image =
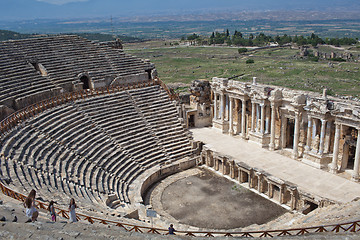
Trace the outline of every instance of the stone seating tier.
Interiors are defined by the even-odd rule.
[[[112,78],[128,76],[143,73],[147,70],[153,68],[151,64],[143,62],[142,60],[125,54],[122,50],[118,50],[92,43],[92,42],[77,36],[56,36],[50,37],[0,42],[0,102],[16,110],[18,106],[13,104],[12,100],[19,98],[24,98],[33,94],[37,95],[40,93],[44,95],[42,99],[46,98],[46,92],[61,87],[66,91],[71,91],[71,87],[74,81],[80,82],[79,74],[86,73],[91,77],[93,82],[103,81],[108,77]],[[46,70],[48,76],[43,76],[36,70],[37,64],[41,64]],[[28,99],[30,104],[35,100]]]
[[[165,91],[158,86],[146,87],[86,98],[73,101],[48,109],[37,115],[26,120],[7,133],[1,140],[0,148],[1,160],[1,179],[11,178],[15,187],[27,191],[32,188],[38,189],[42,196],[51,196],[56,195],[59,201],[71,196],[85,200],[85,204],[103,206],[105,202],[110,206],[117,207],[124,203],[131,204],[133,200],[129,194],[133,183],[148,170],[160,166],[164,163],[174,161],[192,154],[189,138],[176,116],[176,110],[174,105],[170,103]],[[151,108],[143,107],[142,94],[148,102],[161,103],[166,110],[161,110],[159,105],[155,105],[160,113],[152,113]],[[112,196],[110,202],[108,195]]]

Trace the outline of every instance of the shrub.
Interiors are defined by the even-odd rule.
[[[346,60],[340,57],[336,57],[338,58],[333,58],[329,60],[340,62],[346,62]]]
[[[246,64],[250,64],[254,63],[254,60],[252,59],[248,59],[247,61],[246,59]]]
[[[238,51],[239,55],[240,54],[247,52],[249,50],[246,48],[239,48]]]
[[[319,57],[311,56],[310,55],[309,59],[314,62],[318,62],[319,61]]]

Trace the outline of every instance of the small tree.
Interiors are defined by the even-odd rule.
[[[253,64],[254,62],[254,60],[252,59],[247,59],[246,62],[246,64]]]
[[[246,48],[239,48],[238,51],[239,55],[240,54],[247,52],[249,50]]]

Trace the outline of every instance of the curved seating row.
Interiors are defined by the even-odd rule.
[[[63,87],[65,91],[71,91],[70,86],[75,82],[80,82],[79,74],[86,73],[92,78],[92,81],[104,81],[108,78],[115,78],[118,76],[127,76],[135,74],[143,73],[151,67],[151,65],[139,59],[126,54],[121,50],[97,44],[75,35],[60,35],[60,36],[26,39],[21,40],[0,42],[0,103],[14,109],[18,109],[14,103],[16,99],[38,94],[46,93],[50,91],[54,91],[59,92]],[[39,63],[45,69],[46,75],[40,72]]]
[[[13,129],[1,139],[0,152],[2,157],[1,162],[1,173],[2,179],[11,179],[14,185],[27,191],[32,188],[38,189],[44,195],[57,195],[60,202],[64,195],[71,196],[102,205],[109,204],[108,199],[114,199],[110,206],[115,207],[121,204],[133,202],[129,195],[130,185],[141,175],[151,168],[191,155],[190,139],[177,118],[175,106],[170,102],[166,93],[158,85],[91,97],[70,102],[47,110],[25,121]]]

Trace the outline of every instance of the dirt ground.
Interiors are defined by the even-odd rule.
[[[280,206],[227,179],[219,176],[204,168],[203,171],[199,174],[181,179],[169,185],[162,194],[161,200],[164,210],[182,223],[198,227],[217,229],[230,229],[244,227],[253,224],[262,224],[274,219],[288,211]]]

